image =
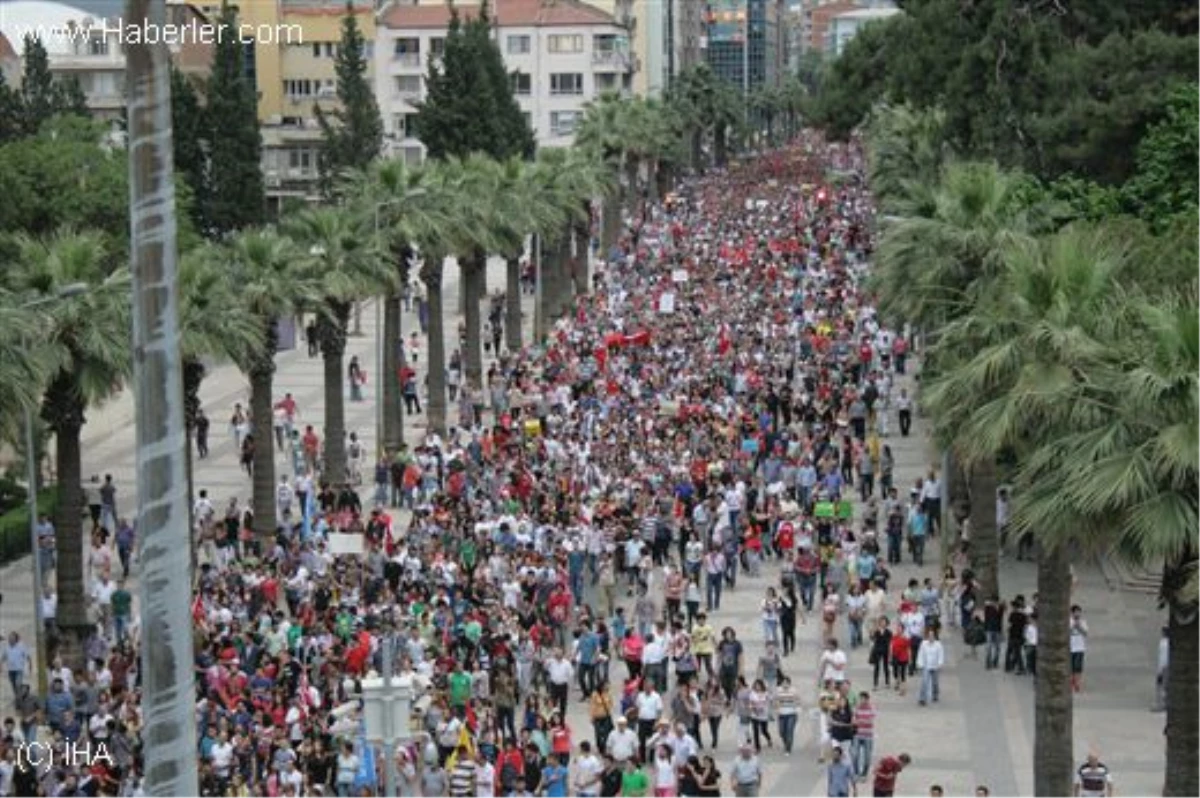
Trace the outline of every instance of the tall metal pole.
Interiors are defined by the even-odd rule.
[[[384,335],[382,313],[383,301],[392,301],[390,298],[382,301],[377,297],[375,301],[376,381],[375,397],[376,409],[376,431],[375,436],[377,452],[382,452],[384,448],[384,358],[383,341]],[[376,204],[374,208],[374,242],[378,249],[380,242],[380,204]]]
[[[542,235],[537,233],[534,237],[535,257],[535,307],[534,344],[540,344],[548,327],[545,316],[545,309],[543,303],[543,280],[542,257]]]
[[[47,673],[48,663],[46,655],[45,626],[43,606],[42,564],[38,531],[38,495],[37,478],[38,464],[35,449],[33,414],[31,410],[26,408],[24,418],[28,487],[27,497],[30,519],[30,531],[31,549],[34,561],[33,574],[35,618],[35,636],[38,697],[44,699],[47,694]]]
[[[140,592],[143,636],[141,654],[145,792],[149,795],[199,795],[192,639],[189,562],[190,534],[185,461],[186,435],[180,346],[175,197],[168,50],[164,43],[149,43],[147,35],[126,44],[126,69],[130,202],[130,255],[134,358],[134,383],[141,566]],[[166,18],[165,0],[128,0],[126,23],[162,29]]]
[[[384,747],[385,767],[384,771],[385,781],[385,796],[392,796],[396,794],[395,750],[396,746],[394,715],[394,705],[395,701],[393,677],[393,666],[394,654],[392,630],[389,628],[382,642],[384,693]]]

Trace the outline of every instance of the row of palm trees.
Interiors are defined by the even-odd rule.
[[[1038,795],[1070,794],[1073,750],[1070,652],[1071,561],[1081,554],[1114,557],[1163,570],[1162,603],[1168,612],[1170,641],[1165,794],[1191,795],[1197,792],[1197,586],[1198,334],[1195,230],[1155,237],[1138,222],[1114,218],[1101,223],[1065,222],[1062,213],[1029,191],[1029,180],[988,163],[960,162],[941,145],[939,114],[900,108],[881,109],[870,129],[871,178],[883,211],[876,286],[886,312],[917,323],[930,340],[922,398],[941,444],[950,451],[967,490],[973,560],[987,595],[998,594],[995,500],[998,464],[1006,464],[1013,490],[1012,535],[1032,534],[1039,550],[1037,578],[1039,626],[1034,784]]]
[[[538,335],[569,307],[574,294],[588,291],[587,256],[593,199],[612,194],[616,175],[588,147],[543,151],[536,160],[500,162],[478,155],[411,167],[393,159],[377,162],[367,171],[352,176],[345,201],[340,206],[307,208],[268,227],[245,229],[221,241],[204,243],[182,255],[178,274],[186,417],[194,429],[207,362],[232,361],[246,374],[251,388],[250,414],[255,430],[272,429],[277,321],[305,313],[315,314],[324,368],[325,412],[325,478],[335,482],[344,478],[344,359],[348,320],[357,301],[384,296],[386,340],[401,341],[400,288],[412,275],[424,282],[429,305],[429,426],[436,431],[446,427],[446,386],[442,290],[444,263],[453,256],[462,272],[467,330],[464,369],[467,380],[480,385],[483,376],[479,304],[484,292],[483,272],[489,253],[503,256],[507,263],[507,346],[521,347],[520,266],[527,248],[540,252]],[[82,555],[81,434],[88,409],[114,396],[132,375],[130,277],[123,258],[98,231],[62,230],[47,239],[18,235],[12,243],[14,265],[0,276],[0,311],[8,333],[0,351],[0,416],[10,423],[28,409],[37,410],[54,436],[59,494],[55,523],[59,538],[59,624],[65,629],[83,629],[87,622]],[[261,434],[254,449],[253,505],[256,533],[266,540],[274,533],[274,440]],[[384,446],[394,452],[403,440],[398,346],[384,346]]]

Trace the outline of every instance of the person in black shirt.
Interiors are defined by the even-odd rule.
[[[600,796],[617,796],[621,795],[622,785],[622,773],[621,769],[613,758],[611,754],[604,754],[604,770],[601,775],[600,788]]]
[[[1000,645],[1004,627],[1003,623],[1006,606],[994,595],[985,602],[983,609],[984,619],[984,629],[987,643],[985,666],[988,670],[999,667],[1000,653]]]
[[[1023,657],[1024,633],[1028,620],[1023,596],[1017,596],[1014,600],[1008,619],[1008,633],[1005,656],[1005,671],[1024,675],[1025,669]]]

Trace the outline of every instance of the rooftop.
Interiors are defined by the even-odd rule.
[[[900,9],[896,8],[864,8],[860,9],[848,11],[836,15],[833,19],[846,20],[869,20],[884,19],[900,13]]]
[[[612,16],[579,0],[493,0],[489,5],[489,14],[497,25],[505,27],[542,27],[616,24]],[[395,29],[430,28],[443,29],[449,25],[452,4],[462,20],[474,18],[479,14],[479,4],[446,3],[437,5],[394,5],[385,11],[379,21],[379,26]]]

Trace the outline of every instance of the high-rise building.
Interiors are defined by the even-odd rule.
[[[780,0],[710,0],[707,16],[707,60],[716,75],[748,93],[759,87],[779,85],[785,73],[787,62],[787,27],[785,23],[786,5]]]

